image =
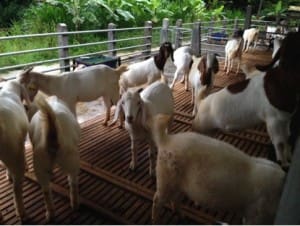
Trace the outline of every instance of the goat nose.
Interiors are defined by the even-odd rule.
[[[133,116],[127,116],[127,122],[131,124],[133,121]]]

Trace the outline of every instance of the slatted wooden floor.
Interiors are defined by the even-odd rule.
[[[130,140],[127,132],[117,127],[105,127],[101,124],[105,115],[99,115],[81,124],[82,132],[80,147],[81,169],[79,177],[79,185],[81,204],[79,211],[72,211],[69,204],[67,177],[58,169],[54,169],[52,186],[54,193],[54,199],[56,210],[56,221],[52,224],[151,224],[151,214],[152,198],[155,191],[155,181],[148,176],[148,157],[146,144],[141,142],[138,153],[138,163],[136,171],[132,172],[128,168],[130,160]],[[234,213],[226,212],[219,212],[202,207],[195,207],[191,201],[184,200],[183,210],[186,217],[182,219],[167,206],[161,216],[161,224],[213,224],[219,221],[234,224],[241,224],[241,217]],[[252,156],[267,157],[269,152],[272,147],[264,126],[260,125],[252,129],[234,133],[216,132],[213,137],[230,143]],[[26,156],[29,167],[23,186],[25,207],[29,218],[23,223],[30,224],[45,224],[44,205],[42,194],[34,176],[32,165],[32,153],[30,145],[27,145]],[[192,110],[190,92],[185,91],[182,84],[177,83],[174,92],[176,114],[171,133],[190,130],[191,119],[189,116]],[[4,224],[17,224],[21,223],[15,215],[12,196],[12,186],[5,178],[5,169],[0,167],[0,208],[4,217]],[[215,90],[233,82],[244,79],[243,74],[225,76],[221,69],[215,80]],[[222,62],[220,68],[224,68]]]

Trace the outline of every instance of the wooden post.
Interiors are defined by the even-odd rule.
[[[144,35],[145,37],[144,42],[146,46],[144,48],[143,55],[145,55],[145,59],[149,58],[151,54],[152,38],[152,22],[150,21],[146,21],[145,24]]]
[[[168,41],[168,32],[169,24],[169,20],[168,18],[164,18],[163,21],[161,32],[160,39],[160,44],[161,44]]]
[[[246,12],[246,16],[245,20],[244,29],[246,29],[250,28],[251,24],[252,9],[251,5],[248,5],[247,8]]]
[[[196,22],[193,24],[192,37],[192,41],[191,45],[193,53],[196,57],[199,57],[201,54],[201,24],[200,22]]]
[[[68,49],[69,48],[64,46],[68,46],[68,35],[66,34],[59,34],[58,37],[58,46],[61,47],[66,47],[64,48],[60,48],[58,53],[59,57],[60,70],[61,72],[70,71],[70,60],[68,59],[63,59],[69,57]],[[57,31],[60,32],[67,32],[67,25],[63,23],[59,23],[57,26]]]
[[[176,22],[175,35],[175,49],[179,48],[180,46],[181,48],[183,36],[182,31],[182,19],[178,19]]]
[[[116,25],[113,23],[109,23],[108,28],[109,29],[108,34],[108,42],[109,40],[108,47],[108,51],[109,49],[108,55],[112,56],[116,56],[117,55],[116,46],[116,33],[115,28],[116,30]]]

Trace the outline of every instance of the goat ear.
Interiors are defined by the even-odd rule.
[[[201,75],[202,76],[200,77],[205,76],[206,71],[207,67],[206,62],[206,57],[204,56],[202,57],[201,58],[198,65],[198,70],[200,71]]]
[[[33,67],[28,67],[30,68],[24,68],[24,69],[19,76],[19,79],[21,83],[25,83],[29,82],[29,78],[28,73],[32,71]]]
[[[124,119],[124,114],[125,116],[122,106],[122,97],[118,102],[116,106],[113,120],[109,126],[113,126],[117,121],[119,117],[120,117]]]

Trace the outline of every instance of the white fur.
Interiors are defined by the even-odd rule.
[[[190,65],[192,60],[192,51],[191,47],[187,46],[184,46],[179,48],[174,51],[174,63],[176,67],[176,72],[175,70],[173,81],[171,85],[170,86],[172,90],[174,86],[176,81],[178,78],[179,74],[182,74],[183,76],[183,77],[182,81],[185,82],[185,89],[188,90],[188,74],[190,69]]]
[[[251,44],[254,43],[254,47],[255,49],[258,41],[259,29],[255,28],[249,28],[244,31],[243,38],[244,40],[243,51],[247,52],[248,51]]]
[[[125,128],[129,133],[131,140],[131,156],[130,169],[134,170],[136,166],[137,144],[138,141],[146,141],[150,144],[149,152],[149,156],[150,160],[149,173],[152,177],[153,174],[154,162],[154,151],[155,147],[150,133],[146,125],[148,118],[159,113],[169,114],[167,115],[173,116],[174,108],[174,102],[172,94],[172,90],[165,84],[159,81],[157,81],[146,87],[140,94],[140,90],[134,91],[129,90],[124,93],[118,103],[115,115],[114,122],[116,121],[118,117],[122,114],[125,116]]]
[[[71,206],[74,210],[79,207],[78,186],[79,162],[79,152],[78,147],[80,135],[80,127],[75,117],[64,102],[55,97],[51,97],[47,102],[44,98],[37,99],[37,105],[40,109],[33,117],[31,121],[29,133],[33,148],[33,161],[34,171],[38,181],[41,186],[44,196],[46,211],[46,217],[48,222],[54,218],[55,210],[50,187],[51,173],[56,164],[67,174],[70,188],[70,198]]]
[[[120,92],[121,94],[125,92],[129,87],[133,87],[145,84],[149,85],[155,81],[160,79],[161,77],[161,72],[156,66],[154,62],[154,58],[153,57],[143,61],[132,64],[128,66],[128,71],[123,73],[120,79]]]
[[[17,80],[6,81],[0,92],[0,160],[4,163],[7,168],[8,178],[12,180],[13,184],[13,190],[15,203],[16,213],[22,220],[25,216],[22,194],[22,186],[25,169],[25,165],[24,144],[28,130],[28,120],[22,101],[23,96],[28,101],[28,105],[30,102],[25,89]],[[0,221],[2,220],[2,216],[0,212]]]
[[[232,69],[234,60],[235,61],[237,61],[237,69],[236,74],[238,74],[240,67],[241,60],[242,54],[242,49],[243,41],[242,37],[238,38],[235,38],[230,40],[226,43],[225,50],[225,58],[224,71],[226,71],[227,76]]]
[[[173,61],[173,50],[171,42],[164,42],[160,47],[158,54],[146,60],[140,62],[134,63],[128,66],[129,70],[123,73],[121,77],[119,82],[120,88],[120,92],[121,96],[124,92],[126,92],[128,88],[133,87],[139,86],[144,84],[149,85],[154,82],[161,79],[164,75],[162,74],[166,61],[170,56]]]
[[[254,76],[250,81],[247,87],[241,92],[234,94],[228,91],[227,86],[219,91],[208,96],[204,99],[198,102],[198,112],[193,122],[193,129],[201,133],[207,133],[217,128],[228,131],[232,131],[252,127],[260,123],[266,123],[268,132],[276,151],[277,160],[282,162],[282,166],[288,166],[291,155],[288,143],[290,121],[292,114],[278,109],[271,105],[265,93],[264,86],[264,82],[265,72],[260,76]]]
[[[119,98],[119,88],[118,83],[120,76],[120,74],[127,70],[127,66],[123,65],[116,69],[110,67],[105,65],[98,65],[94,66],[88,67],[81,70],[70,72],[57,76],[49,75],[31,71],[31,69],[25,71],[19,76],[22,82],[26,85],[27,89],[40,90],[49,95],[55,95],[64,101],[76,116],[76,103],[80,101],[83,102],[92,101],[102,96],[106,110],[106,117],[104,123],[106,125],[110,118],[110,109],[113,104],[116,104]],[[36,94],[34,91],[32,96]]]
[[[152,219],[154,224],[158,223],[159,215],[162,211],[162,207],[168,202],[173,201],[176,208],[178,208],[183,194],[196,203],[211,209],[227,211],[242,214],[245,224],[273,224],[282,189],[285,173],[278,165],[266,159],[251,157],[229,144],[203,135],[191,132],[187,132],[170,135],[165,133],[166,124],[165,117],[158,116],[152,123],[152,131],[155,142],[158,147],[157,168],[156,166],[157,189],[153,198]]]
[[[214,61],[218,62],[215,54],[208,53],[205,58],[204,56],[198,58],[194,57],[193,58],[193,63],[189,73],[189,82],[192,88],[192,99],[191,103],[193,104],[193,110],[192,115],[195,116],[197,112],[197,105],[198,101],[208,95],[211,90],[213,86],[214,79],[217,72],[213,65]],[[201,77],[205,74],[209,74],[208,70],[211,69],[211,80],[210,85],[204,84],[202,84]],[[205,66],[206,67],[201,67],[200,64],[204,64]],[[217,67],[219,67],[218,64]]]

